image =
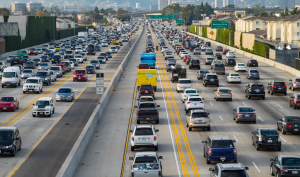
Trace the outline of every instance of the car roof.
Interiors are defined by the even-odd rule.
[[[181,78],[178,80],[189,80],[191,79],[185,78]]]
[[[62,88],[58,88],[61,89],[73,89],[70,87],[60,87]]]
[[[137,157],[143,157],[145,155],[156,156],[157,155],[156,152],[152,152],[146,151],[148,152],[136,152],[135,155]]]
[[[298,155],[279,155],[278,157],[282,158],[287,157],[300,158]]]
[[[29,79],[41,79],[38,77],[28,77],[30,78],[26,78]]]
[[[220,163],[219,165],[222,171],[223,170],[244,170],[245,168],[243,164],[239,163]]]
[[[152,125],[146,125],[148,124],[144,125],[136,125],[135,129],[136,128],[152,128]]]
[[[194,113],[199,112],[208,112],[204,109],[193,109],[195,110],[192,110],[190,111]]]
[[[38,101],[43,100],[47,101],[51,101],[52,99],[52,97],[42,97],[37,100]]]
[[[2,130],[9,131],[13,131],[18,128],[14,126],[4,126],[6,127],[2,126],[4,127],[0,127],[0,131],[4,131]]]
[[[210,135],[209,137],[213,140],[232,140],[230,136],[228,135]]]
[[[228,89],[229,91],[229,88],[227,87],[220,87],[217,89],[225,89],[223,90]]]

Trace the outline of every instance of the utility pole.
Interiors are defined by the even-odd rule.
[[[229,21],[229,46],[231,46],[231,21]]]

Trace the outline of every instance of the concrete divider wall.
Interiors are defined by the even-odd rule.
[[[141,36],[143,33],[145,27],[144,27],[133,45],[116,71],[111,81],[107,87],[100,101],[101,104],[97,105],[95,109],[77,140],[69,154],[64,163],[60,169],[56,177],[72,177],[74,174],[85,150],[88,145],[92,135],[96,127],[98,121],[104,111],[105,108],[112,94],[114,88],[118,82],[127,63],[131,56],[133,50],[136,46],[139,41]]]
[[[190,35],[196,36],[204,40],[209,41],[213,44],[215,44],[219,46],[222,46],[230,50],[243,55],[247,57],[252,59],[256,59],[258,61],[262,62],[279,69],[287,72],[291,74],[296,77],[299,77],[300,75],[300,71],[295,69],[296,68],[291,67],[275,61],[274,60],[263,57],[253,54],[249,53],[239,49],[223,44],[210,39],[187,32],[185,33],[187,33]]]

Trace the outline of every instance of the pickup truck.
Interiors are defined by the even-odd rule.
[[[160,159],[163,159],[162,155],[158,157],[156,152],[137,152],[134,157],[129,157],[129,160],[132,160],[131,171],[131,176],[134,177],[162,177],[162,167]]]
[[[148,121],[152,122],[155,121],[158,125],[159,121],[159,113],[157,108],[161,106],[156,104],[155,102],[140,102],[138,106],[135,106],[135,108],[138,108],[137,115],[137,124],[140,124],[140,121]]]

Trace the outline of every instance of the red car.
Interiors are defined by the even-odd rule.
[[[88,75],[86,69],[76,69],[73,74],[73,82],[78,81],[87,81],[88,79]]]
[[[226,55],[229,51],[229,49],[224,49],[222,53],[224,55]]]
[[[293,94],[290,98],[290,107],[293,107],[295,109],[298,107],[300,107],[300,93],[297,93]]]
[[[5,96],[1,98],[0,103],[0,111],[14,111],[19,108],[19,102],[16,97],[6,96]]]
[[[187,58],[191,58],[191,55],[185,55],[185,57],[183,59],[184,62],[186,62]]]
[[[28,55],[35,54],[33,55],[37,55],[38,54],[35,48],[30,48],[28,51]]]
[[[150,69],[150,68],[149,64],[145,63],[140,63],[138,67],[138,69]]]

